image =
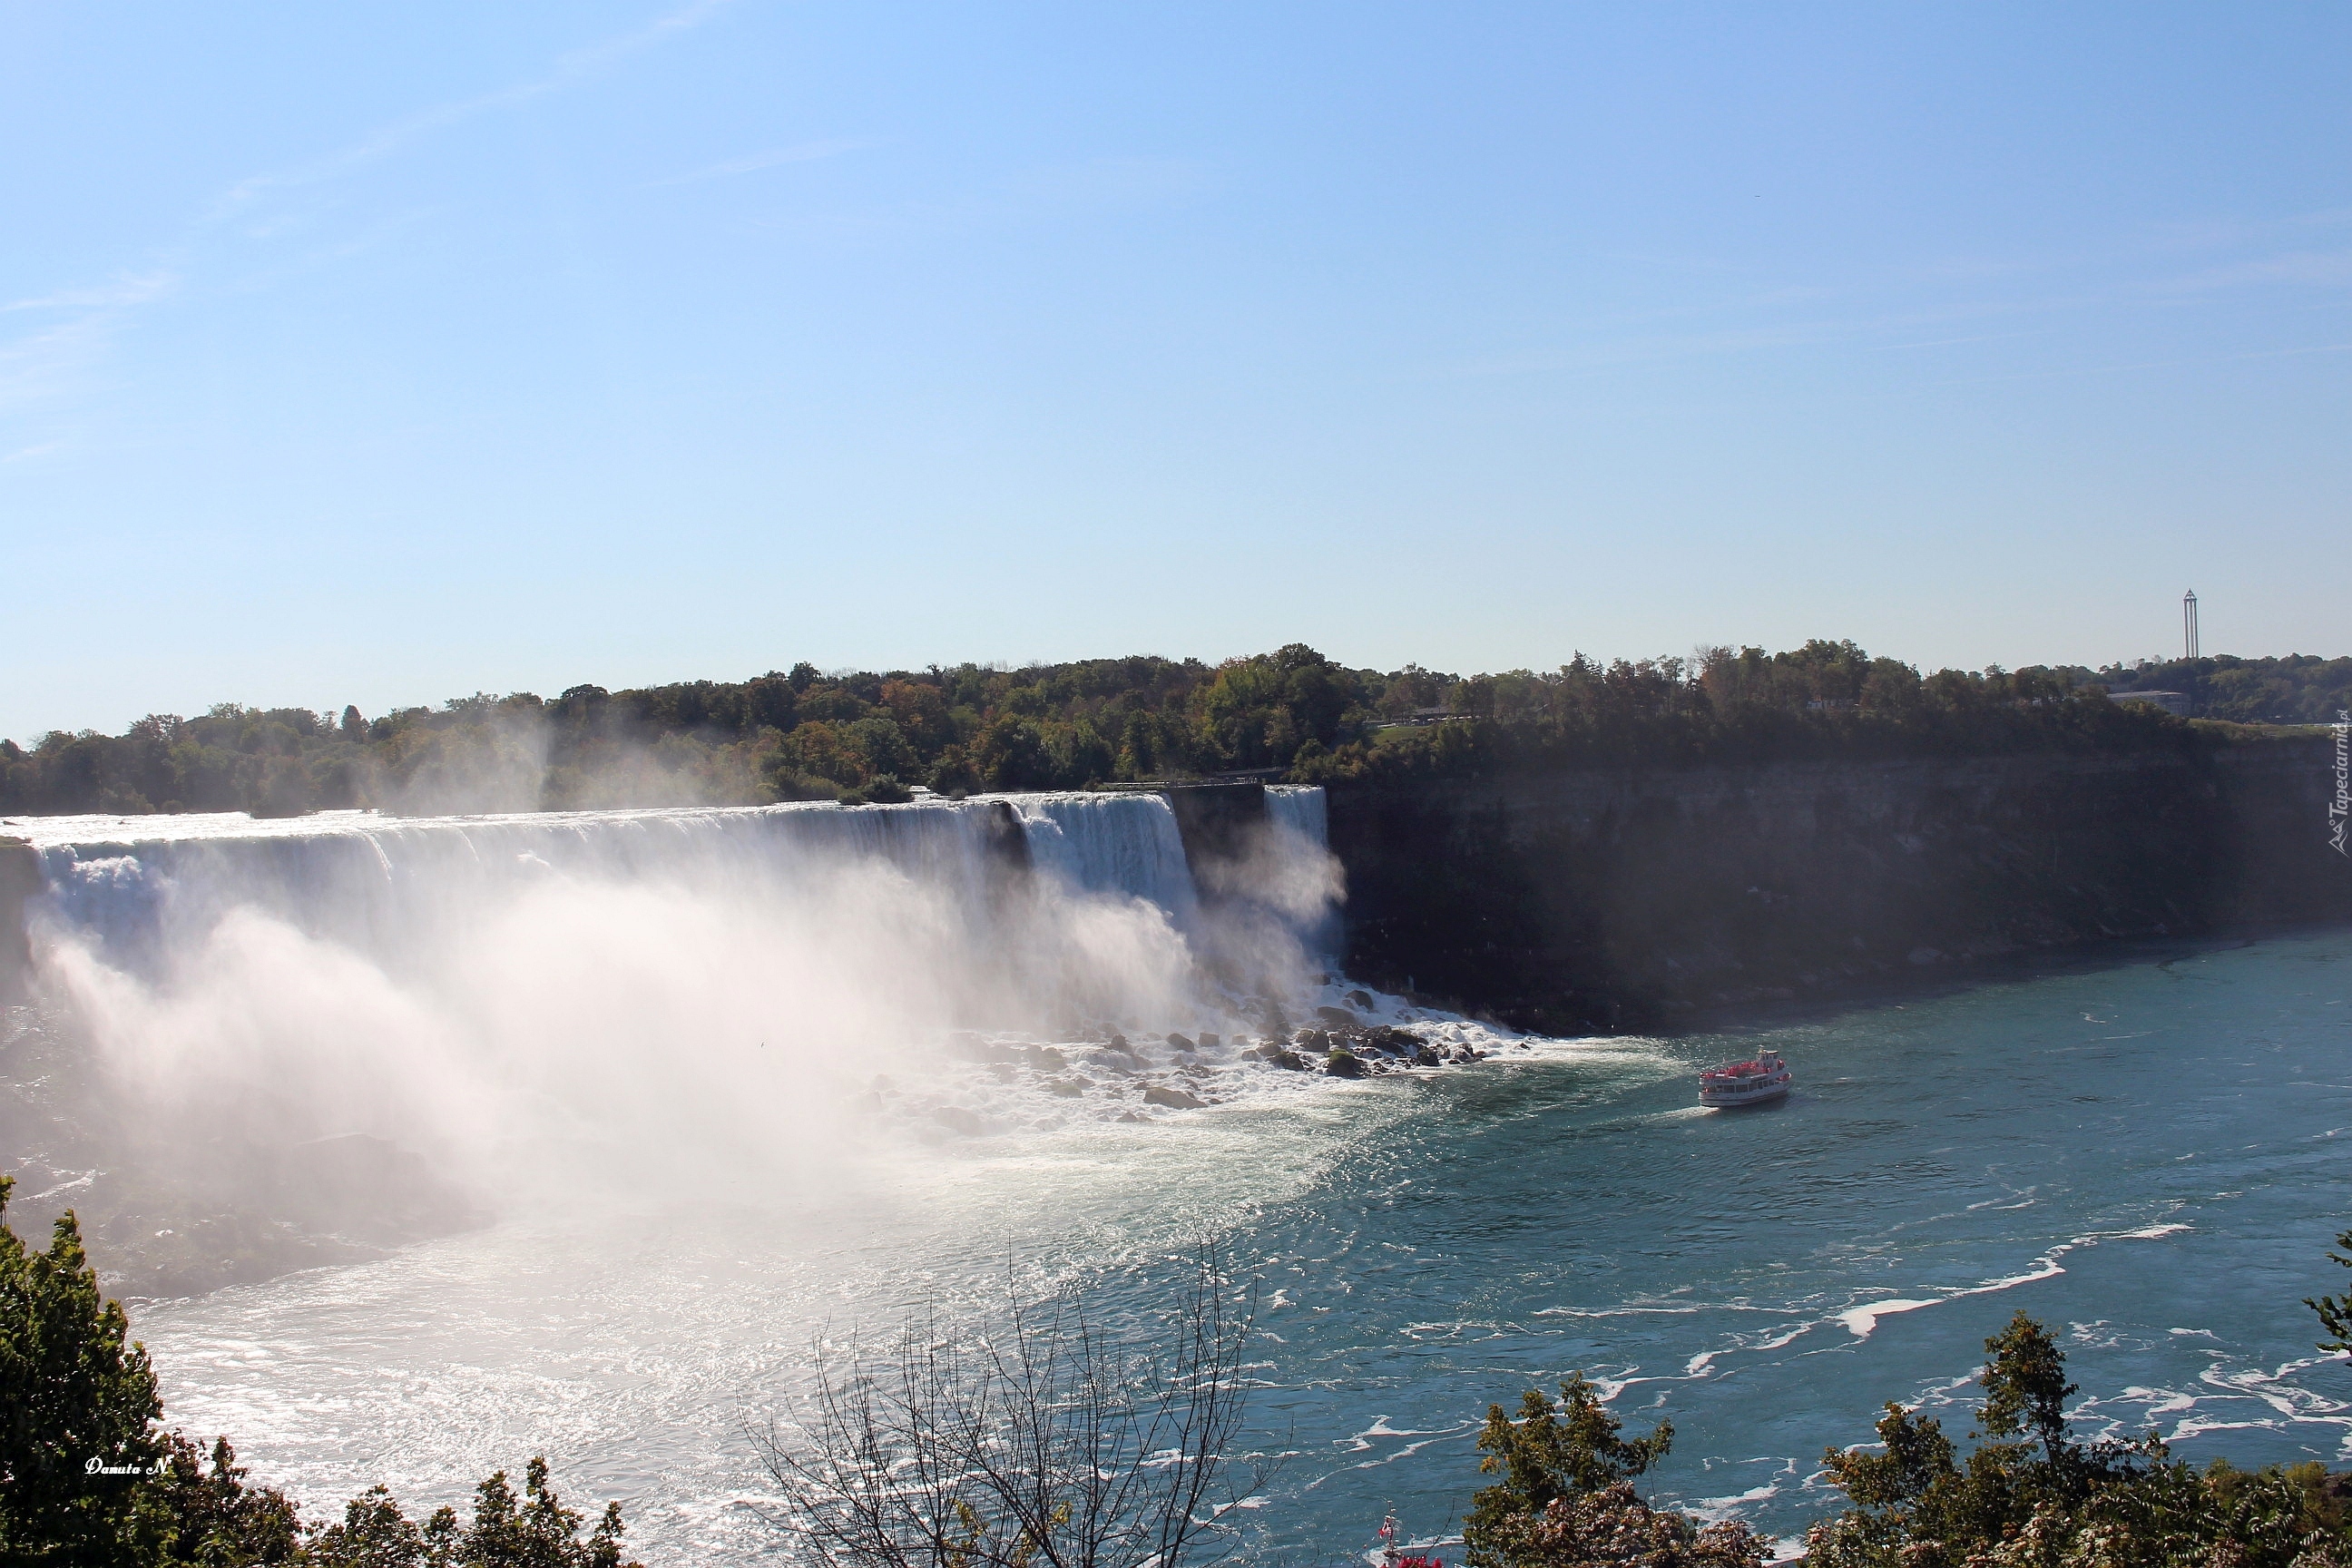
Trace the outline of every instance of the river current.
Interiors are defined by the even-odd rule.
[[[694,1196],[502,1224],[371,1263],[135,1308],[175,1425],[233,1434],[256,1473],[321,1508],[380,1479],[413,1506],[460,1500],[474,1478],[544,1452],[572,1500],[620,1496],[648,1564],[758,1560],[776,1545],[751,1509],[762,1487],[749,1439],[800,1387],[817,1335],[889,1325],[918,1302],[983,1307],[1011,1270],[1066,1269],[1106,1306],[1140,1300],[1181,1237],[1213,1232],[1232,1272],[1262,1280],[1253,1442],[1289,1457],[1246,1521],[1249,1560],[1312,1563],[1356,1558],[1390,1507],[1418,1540],[1448,1536],[1478,1483],[1472,1438],[1487,1405],[1583,1368],[1633,1427],[1671,1417],[1675,1449],[1651,1479],[1663,1499],[1791,1539],[1839,1501],[1818,1479],[1823,1446],[1864,1440],[1884,1401],[1928,1402],[1959,1435],[1985,1338],[2022,1308],[2060,1331],[2084,1429],[2158,1430],[2190,1461],[2352,1460],[2352,1366],[2321,1355],[2303,1298],[2346,1279],[2323,1256],[2352,1194],[2352,938],[2340,931],[2215,949],[2147,949],[2106,963],[1688,1038],[1535,1042],[1444,1073],[1312,1083],[1139,1124],[1084,1121],[869,1157],[836,1183],[783,1193],[719,1182]],[[1696,1068],[1768,1044],[1789,1057],[1799,1087],[1781,1108],[1710,1114],[1692,1105]]]

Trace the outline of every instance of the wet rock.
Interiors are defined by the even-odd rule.
[[[1166,1037],[1167,1042],[1171,1048],[1178,1051],[1189,1052],[1194,1049],[1194,1042],[1188,1037],[1180,1033],[1171,1033]]]
[[[1118,1122],[1127,1123],[1139,1123],[1147,1121],[1149,1119],[1131,1110],[1122,1112],[1115,1121]]]
[[[961,1107],[943,1106],[933,1109],[932,1118],[944,1127],[963,1136],[981,1136],[985,1131],[985,1124],[977,1114]]]
[[[1028,1052],[1031,1065],[1042,1071],[1060,1071],[1066,1068],[1067,1062],[1062,1051],[1051,1047],[1034,1047]]]
[[[1222,1043],[1221,1036],[1212,1033],[1203,1033],[1198,1037],[1199,1047],[1203,1050],[1213,1050],[1219,1048]]]
[[[1346,1000],[1357,1007],[1368,1010],[1374,1005],[1373,998],[1367,993],[1360,989],[1349,991],[1346,994]]]
[[[1172,1109],[1195,1109],[1202,1107],[1205,1102],[1182,1090],[1162,1086],[1155,1085],[1145,1089],[1143,1097],[1146,1103]]]
[[[1353,1031],[1362,1028],[1361,1021],[1354,1014],[1344,1008],[1332,1006],[1320,1006],[1316,1009],[1316,1016],[1328,1027]]]
[[[1108,1045],[1111,1049],[1120,1052],[1129,1052],[1131,1048],[1126,1037],[1122,1034],[1115,1032],[1109,1037]]]
[[[1076,1080],[1065,1077],[1049,1080],[1047,1087],[1054,1095],[1064,1098],[1081,1098],[1085,1091],[1084,1086]]]
[[[1326,1060],[1325,1070],[1329,1076],[1354,1079],[1365,1076],[1366,1067],[1363,1061],[1344,1048],[1331,1050]]]
[[[1416,1051],[1412,1058],[1417,1066],[1427,1068],[1440,1067],[1444,1063],[1436,1051],[1424,1045]]]
[[[1296,1071],[1307,1070],[1307,1060],[1295,1052],[1285,1049],[1279,1049],[1269,1058],[1276,1067],[1287,1070]]]

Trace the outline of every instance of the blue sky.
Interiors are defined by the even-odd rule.
[[[124,721],[225,700],[381,709],[467,692],[744,676],[806,658],[824,668],[1158,652],[1217,658],[1303,639],[1351,664],[1501,668],[1832,635],[1927,666],[2105,659],[2171,650],[2184,587],[2200,592],[2208,651],[2346,653],[2352,471],[2352,6],[1188,5],[446,5],[0,6],[0,552],[7,581],[0,735]]]

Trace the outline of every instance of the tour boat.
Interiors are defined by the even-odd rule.
[[[1700,1076],[1699,1101],[1703,1107],[1728,1108],[1763,1103],[1781,1099],[1789,1093],[1792,1076],[1781,1056],[1768,1050],[1755,1058],[1705,1071]]]

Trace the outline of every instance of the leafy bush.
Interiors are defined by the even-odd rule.
[[[2347,1560],[2346,1504],[2352,1482],[2315,1464],[2245,1472],[2218,1459],[2201,1473],[2173,1459],[2158,1436],[2077,1442],[2063,1414],[2063,1402],[2077,1390],[2064,1380],[2063,1357],[2045,1328],[2021,1310],[2002,1332],[1985,1342],[1990,1357],[1979,1381],[1986,1394],[1975,1415],[1985,1436],[1962,1465],[1937,1421],[1891,1403],[1877,1427],[1879,1451],[1831,1449],[1824,1467],[1855,1507],[1808,1532],[1807,1562],[1815,1568],[2074,1568],[2140,1563],[2183,1568],[2336,1568]]]
[[[517,1500],[502,1471],[480,1483],[469,1526],[445,1506],[420,1529],[381,1486],[351,1501],[341,1522],[304,1524],[291,1502],[274,1489],[250,1485],[226,1436],[206,1452],[179,1433],[153,1429],[162,1413],[152,1371],[119,1304],[104,1300],[87,1262],[73,1212],[58,1217],[47,1252],[32,1253],[5,1223],[13,1178],[0,1174],[0,1568],[200,1565],[309,1564],[320,1568],[623,1568],[619,1504],[608,1504],[595,1531],[581,1539],[582,1516],[560,1503],[541,1458],[529,1463],[524,1498]]]

